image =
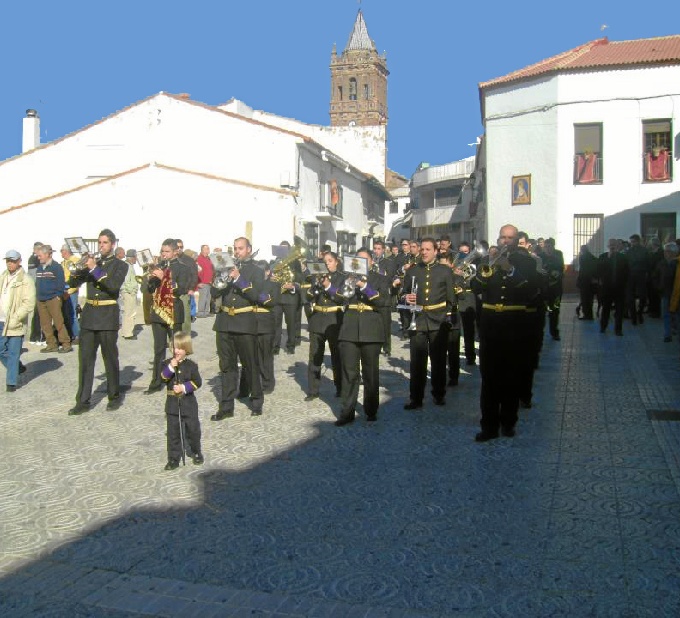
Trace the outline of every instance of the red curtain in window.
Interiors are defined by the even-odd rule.
[[[577,182],[582,184],[595,182],[599,180],[596,176],[595,171],[596,158],[595,154],[579,154],[577,157]]]
[[[646,162],[646,179],[649,180],[661,181],[670,179],[668,160],[668,150],[661,150],[655,158],[653,152],[648,152],[645,154]]]

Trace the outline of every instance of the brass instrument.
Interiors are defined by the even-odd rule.
[[[87,261],[92,257],[97,263],[101,258],[101,254],[98,252],[92,254],[85,252],[77,262],[70,262],[68,265],[68,269],[71,275],[77,275],[84,274],[88,269],[87,265]]]
[[[212,286],[220,290],[224,289],[235,280],[232,275],[233,270],[240,270],[245,260],[234,258],[233,260],[230,255],[226,258],[221,258],[220,261],[223,265],[219,270],[217,270],[213,280]],[[251,254],[248,259],[254,259],[259,251],[259,249]]]
[[[350,267],[345,274],[347,275],[339,291],[340,295],[347,299],[351,298],[355,295],[357,286],[360,281],[368,281],[368,264],[365,258],[354,256],[346,256],[346,258],[349,262]]]
[[[288,254],[278,262],[273,265],[271,280],[281,283],[282,289],[285,284],[295,282],[295,273],[292,268],[292,264],[303,256],[302,250],[299,246],[295,246]]]
[[[476,275],[477,269],[476,265],[472,263],[474,259],[486,257],[488,253],[482,246],[475,242],[473,251],[472,249],[465,258],[456,257],[452,265],[453,270],[461,270],[463,279],[466,284]]]
[[[498,253],[494,258],[489,261],[489,264],[483,265],[481,267],[481,276],[487,278],[492,276],[494,272],[494,268],[496,263],[503,257],[507,257],[509,250],[509,245],[503,245],[500,249]]]

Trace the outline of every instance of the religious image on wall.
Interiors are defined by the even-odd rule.
[[[530,175],[514,176],[512,178],[512,205],[531,204],[531,175]]]
[[[341,209],[342,207],[343,188],[339,184],[336,179],[331,179],[329,184],[330,186],[330,201],[331,207],[337,210]]]

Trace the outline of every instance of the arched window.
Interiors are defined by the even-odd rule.
[[[342,86],[338,86],[338,97],[341,102],[343,99],[343,88]]]
[[[358,100],[357,99],[357,80],[354,78],[350,78],[349,83],[349,100],[354,101]]]

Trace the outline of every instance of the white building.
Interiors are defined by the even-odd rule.
[[[39,120],[31,109],[24,122],[24,153],[0,163],[0,223],[3,231],[1,252],[14,247],[26,255],[36,239],[57,246],[69,235],[95,239],[101,228],[111,227],[126,248],[151,248],[155,253],[165,237],[182,237],[186,247],[198,249],[201,244],[229,247],[236,236],[246,235],[264,258],[271,257],[271,245],[302,238],[313,254],[323,241],[350,253],[370,228],[382,223],[385,201],[389,196],[382,184],[384,176],[384,149],[378,164],[369,164],[361,144],[344,147],[342,156],[308,135],[321,133],[313,128],[300,132],[304,124],[281,119],[268,124],[250,115],[191,101],[187,95],[157,94],[61,139],[41,146],[37,142]],[[382,167],[383,176],[366,173],[359,164],[374,172]]]
[[[674,163],[680,153],[677,125],[680,115],[680,35],[652,39],[616,42],[600,39],[499,78],[480,84],[480,101],[485,132],[487,237],[494,240],[501,225],[511,222],[535,237],[555,237],[558,246],[570,262],[583,244],[589,244],[594,252],[602,252],[608,237],[628,238],[632,233],[659,237],[663,241],[678,236],[677,218],[680,211],[680,183]]]

